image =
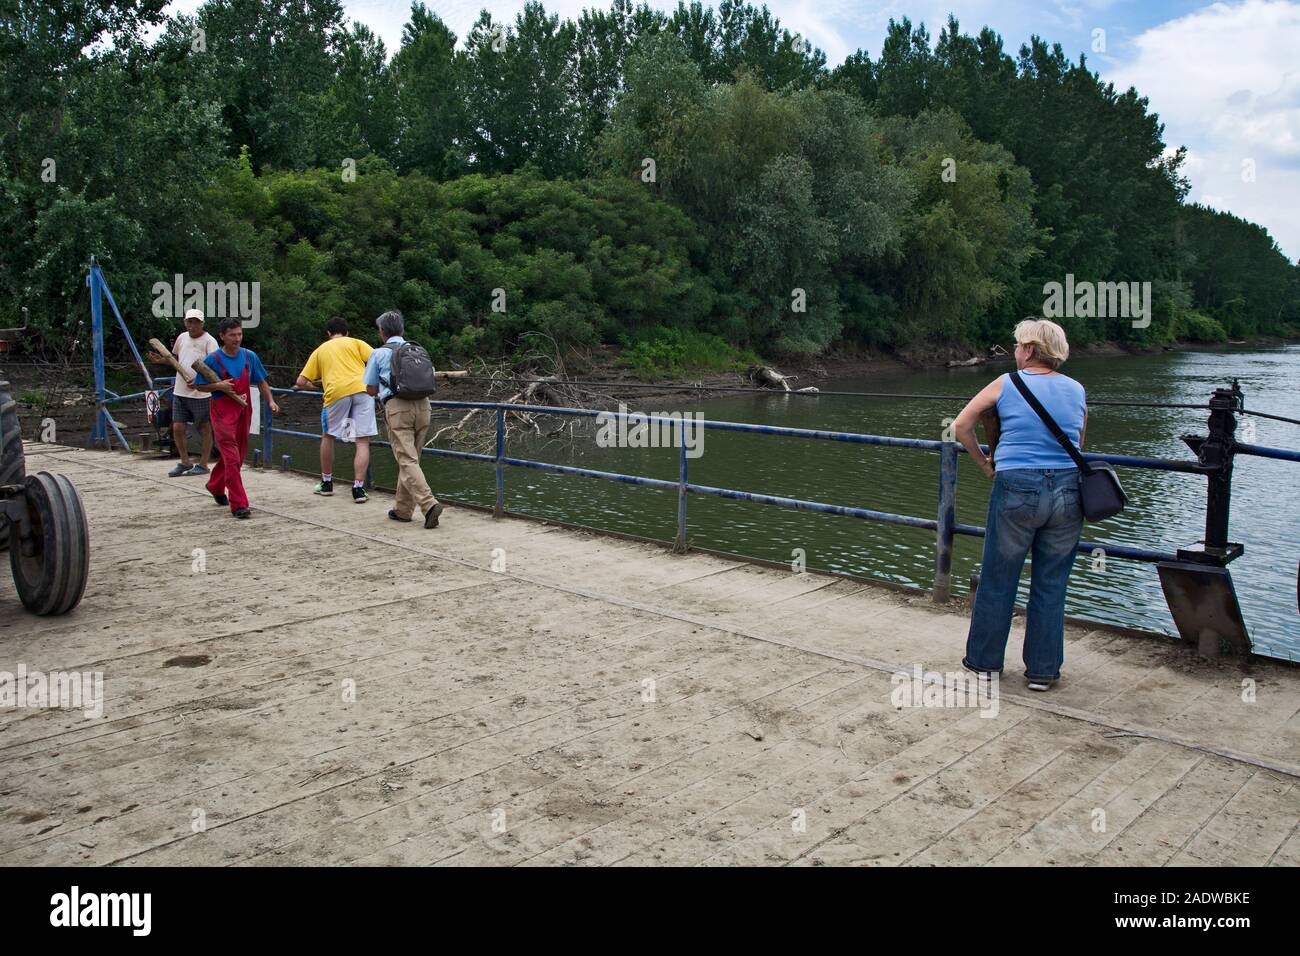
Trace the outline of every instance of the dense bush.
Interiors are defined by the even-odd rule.
[[[1212,317],[1196,311],[1188,310],[1179,314],[1175,328],[1175,338],[1183,341],[1203,343],[1227,342],[1228,334],[1221,324]]]
[[[716,335],[677,328],[660,328],[649,337],[635,338],[628,336],[620,337],[618,344],[622,347],[621,364],[633,370],[638,376],[648,380],[680,375],[696,370],[739,371],[760,362],[759,357],[750,351],[740,350]]]
[[[716,299],[709,279],[693,265],[692,256],[701,254],[701,238],[685,214],[626,180],[604,178],[581,181],[549,180],[530,171],[487,177],[475,174],[441,184],[417,172],[399,176],[381,160],[364,161],[352,183],[329,171],[271,172],[255,177],[245,159],[220,174],[209,190],[200,243],[173,251],[178,263],[215,271],[207,236],[241,235],[240,255],[248,274],[261,276],[263,320],[256,334],[263,351],[288,359],[319,338],[328,316],[339,313],[368,332],[375,316],[390,307],[403,311],[409,333],[453,358],[510,353],[524,332],[541,332],[562,343],[589,345],[671,325],[704,325]]]

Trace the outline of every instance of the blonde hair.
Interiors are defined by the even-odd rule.
[[[1017,324],[1014,331],[1015,340],[1018,344],[1033,348],[1036,357],[1051,368],[1055,369],[1065,362],[1069,354],[1069,346],[1064,329],[1056,323],[1045,319],[1025,319]]]

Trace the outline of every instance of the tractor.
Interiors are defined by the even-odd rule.
[[[21,602],[31,611],[41,616],[67,613],[78,604],[84,593],[88,574],[89,542],[87,517],[76,488],[67,476],[43,472],[28,476],[16,402],[4,377],[0,374],[0,550],[8,548],[13,579]],[[0,353],[6,353],[14,335],[26,329],[25,317],[21,328],[0,329]]]

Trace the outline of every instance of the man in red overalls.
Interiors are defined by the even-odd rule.
[[[256,353],[242,348],[242,326],[239,319],[227,318],[220,322],[218,339],[222,347],[204,360],[221,378],[215,383],[196,381],[195,388],[212,393],[210,416],[214,440],[219,450],[219,459],[206,486],[218,505],[229,505],[235,517],[243,519],[250,517],[249,502],[242,482],[241,467],[247,452],[252,413],[251,385],[256,385],[273,414],[280,410],[272,395],[264,367]],[[243,405],[234,397],[242,397]]]

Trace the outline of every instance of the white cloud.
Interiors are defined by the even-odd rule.
[[[1185,170],[1193,185],[1190,198],[1264,225],[1293,260],[1300,252],[1300,78],[1300,3],[1289,0],[1248,0],[1236,4],[1218,3],[1145,31],[1133,40],[1134,58],[1106,75],[1121,89],[1134,85],[1166,125],[1165,142],[1188,145],[1191,156]]]

